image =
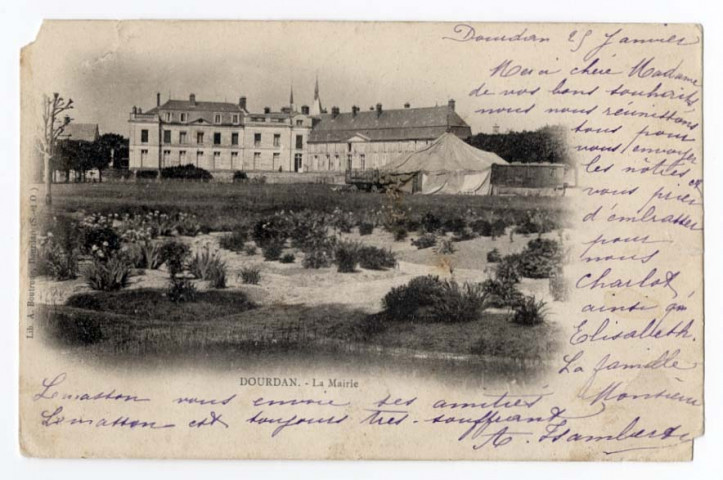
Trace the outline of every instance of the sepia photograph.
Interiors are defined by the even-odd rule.
[[[47,192],[30,259],[45,341],[84,361],[142,363],[200,360],[222,369],[248,361],[317,364],[332,362],[383,370],[397,368],[458,379],[459,374],[482,380],[520,381],[545,369],[560,340],[557,311],[570,292],[564,266],[569,244],[568,191],[576,185],[563,125],[523,124],[492,114],[485,125],[474,118],[473,106],[452,83],[438,82],[432,89],[391,78],[369,84],[378,64],[358,66],[357,80],[349,75],[347,63],[314,63],[290,54],[280,74],[276,62],[255,59],[256,51],[239,49],[233,57],[188,58],[188,53],[111,59],[101,75],[82,78],[82,84],[40,97],[43,124],[35,155],[36,182],[44,181]],[[215,62],[217,71],[199,78]]]

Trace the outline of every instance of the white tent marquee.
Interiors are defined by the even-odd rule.
[[[452,133],[444,133],[425,149],[401,155],[379,170],[390,183],[398,183],[403,191],[426,194],[462,194],[485,195],[490,194],[490,181],[492,164],[508,164],[505,160],[493,153],[480,150],[469,145]]]

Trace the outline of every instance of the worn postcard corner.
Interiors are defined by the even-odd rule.
[[[23,455],[45,457],[285,459],[687,461],[704,426],[702,26],[682,24],[600,24],[482,23],[462,21],[445,23],[345,22],[45,21],[37,38],[21,52],[20,449]]]

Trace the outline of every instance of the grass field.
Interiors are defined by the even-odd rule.
[[[362,213],[378,210],[388,203],[386,195],[361,192],[336,193],[330,185],[314,184],[242,184],[175,182],[171,183],[88,184],[59,184],[54,186],[54,212],[59,213],[92,212],[104,213],[133,213],[159,210],[167,213],[184,212],[197,215],[206,229],[212,231],[230,231],[235,224],[251,215],[260,215],[282,210],[310,210],[328,212],[337,208],[355,213]],[[476,196],[442,195],[437,196],[407,195],[402,198],[402,207],[411,209],[412,214],[420,216],[430,211],[443,218],[470,209],[477,211],[522,212],[537,208],[559,213],[563,216],[567,208],[566,199],[561,197]]]
[[[433,196],[405,195],[396,206],[417,223],[404,240],[395,240],[394,232],[378,223],[373,233],[362,236],[355,225],[352,231],[334,233],[339,239],[390,250],[397,260],[396,267],[379,270],[355,269],[353,273],[342,273],[333,265],[312,269],[302,267],[305,250],[286,240],[282,248],[297,260],[290,264],[265,260],[260,255],[222,249],[220,239],[230,230],[281,211],[348,212],[357,220],[388,207],[392,199],[384,194],[333,191],[327,184],[255,184],[173,183],[85,184],[55,185],[51,215],[58,217],[153,212],[194,214],[202,226],[200,234],[164,234],[154,241],[162,244],[172,236],[195,253],[209,248],[217,252],[227,271],[228,285],[215,291],[199,278],[192,281],[200,288],[195,302],[173,303],[166,294],[169,278],[165,265],[155,269],[136,268],[124,290],[109,292],[91,292],[82,277],[61,281],[44,278],[38,281],[38,299],[51,290],[55,296],[46,310],[45,320],[51,340],[63,348],[104,359],[135,359],[158,354],[176,361],[215,356],[226,361],[240,361],[250,355],[279,353],[289,360],[327,355],[357,363],[390,365],[418,358],[436,368],[445,363],[463,361],[488,375],[503,375],[507,379],[538,371],[558,345],[558,326],[554,317],[536,326],[523,326],[513,323],[511,309],[482,310],[474,320],[463,322],[400,321],[383,316],[381,299],[391,290],[419,276],[436,275],[476,285],[488,279],[496,267],[487,260],[487,253],[494,248],[504,255],[521,253],[531,238],[527,233],[511,235],[516,221],[534,211],[545,210],[562,226],[568,206],[564,197]],[[443,221],[454,217],[479,218],[488,213],[512,218],[500,237],[476,235],[455,242],[454,253],[441,255],[431,248],[419,250],[409,242],[422,235],[420,219],[429,212]],[[518,285],[524,293],[549,300],[547,279],[526,278]],[[240,273],[250,267],[260,269],[259,285],[244,285]],[[538,235],[547,239],[562,238],[564,228]],[[92,261],[86,251],[80,256],[80,270]],[[440,238],[452,239],[452,231],[440,231]]]

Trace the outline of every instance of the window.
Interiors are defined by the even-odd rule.
[[[167,144],[170,144],[171,142],[171,131],[169,130],[164,130],[163,133],[163,142]]]
[[[179,143],[184,144],[188,143],[187,142],[187,132],[183,131],[179,132]]]
[[[253,157],[253,164],[252,168],[255,170],[257,168],[257,164],[260,163],[261,156],[260,152],[254,152]]]
[[[297,135],[296,138],[296,149],[303,149],[303,136],[301,135]]]
[[[331,162],[331,158],[329,154],[327,154],[326,157],[327,170],[331,170],[332,168]]]
[[[219,162],[220,160],[220,152],[216,151],[213,154],[213,167],[214,169]]]
[[[303,167],[302,162],[302,154],[298,153],[294,155],[294,171],[297,172],[301,171]]]
[[[196,158],[196,165],[197,167],[202,164],[204,157],[204,152],[202,151],[197,151]]]
[[[141,149],[141,165],[142,167],[147,160],[148,154],[148,150],[146,149]]]
[[[296,126],[303,126],[303,120],[299,119],[297,119],[296,122]]]
[[[162,162],[164,166],[168,166],[169,164],[170,157],[171,151],[169,150],[163,150],[163,155]]]
[[[234,145],[238,145],[239,135],[238,133],[232,133],[231,140],[231,144]]]
[[[220,145],[221,143],[221,133],[219,132],[215,132],[213,137],[213,141],[214,145]]]
[[[261,145],[261,133],[255,133],[254,136],[254,147],[260,147]]]
[[[334,168],[338,169],[339,167],[340,169],[340,159],[338,154],[337,153],[334,157]]]
[[[204,142],[204,132],[197,132],[197,144],[203,144]]]
[[[352,168],[352,154],[350,153],[348,154],[347,155],[347,170],[351,170]]]
[[[239,118],[238,114],[234,114],[232,117],[232,122],[235,124],[237,124],[239,120]]]
[[[280,145],[280,139],[281,135],[279,134],[274,134],[273,141],[273,146],[275,147],[279,147]]]
[[[149,133],[150,132],[146,129],[142,129],[141,132],[141,143],[148,143]]]
[[[238,160],[238,152],[231,152],[231,168],[233,169],[236,164]]]
[[[180,152],[179,150],[179,165],[185,165],[186,163],[186,152],[185,150],[181,150]]]
[[[173,118],[173,114],[171,112],[167,112],[165,115],[166,121],[171,122]]]
[[[275,170],[280,163],[280,153],[273,153],[272,168],[273,169]]]
[[[219,124],[221,123],[221,115],[219,114],[215,114],[214,119],[214,123]]]
[[[363,171],[365,168],[365,154],[360,154],[360,167]]]
[[[181,113],[180,116],[180,121],[182,122],[186,122],[187,118],[187,114],[185,113]]]

